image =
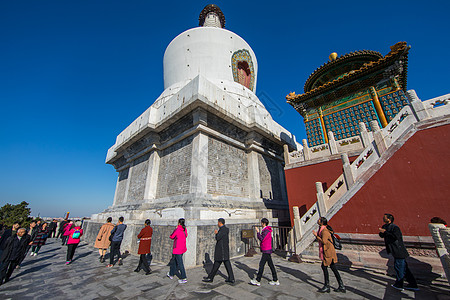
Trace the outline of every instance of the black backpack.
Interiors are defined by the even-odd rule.
[[[332,241],[333,245],[336,250],[342,250],[342,245],[340,239],[341,238],[333,233],[331,233]]]

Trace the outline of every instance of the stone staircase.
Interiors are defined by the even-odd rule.
[[[317,220],[322,216],[330,220],[393,155],[405,142],[419,130],[450,123],[450,94],[445,95],[422,102],[417,96],[414,90],[407,91],[410,105],[405,106],[385,128],[380,129],[376,120],[371,122],[372,132],[367,131],[364,123],[360,123],[360,136],[356,137],[359,147],[364,146],[358,157],[351,164],[347,152],[340,153],[343,164],[343,172],[325,192],[321,182],[316,182],[317,200],[304,215],[300,217],[298,207],[293,207],[295,233],[296,239],[296,253],[300,254],[315,240],[312,230],[317,227]],[[287,159],[295,159],[308,160],[311,156],[307,147],[302,150],[284,154]],[[325,144],[314,147],[318,149],[330,149],[330,155],[336,155],[336,151],[332,151],[332,146]]]

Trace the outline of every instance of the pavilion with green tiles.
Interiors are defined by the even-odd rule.
[[[390,47],[391,51],[383,57],[379,52],[367,50],[357,51],[338,57],[336,53],[331,53],[329,61],[314,71],[306,81],[303,94],[290,93],[285,99],[303,116],[306,130],[309,147],[328,143],[328,132],[333,132],[335,139],[340,140],[359,135],[359,123],[364,122],[367,129],[371,130],[370,122],[374,120],[378,121],[380,128],[385,127],[405,105],[409,104],[406,94],[408,54],[410,47],[404,42],[400,42]]]

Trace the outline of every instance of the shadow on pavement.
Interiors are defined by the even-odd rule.
[[[53,248],[55,249],[51,249],[44,251],[40,251],[39,254],[42,254],[51,252],[59,250],[61,248]]]
[[[23,272],[18,273],[16,276],[12,277],[12,280],[14,280],[14,279],[22,276],[28,274],[36,272],[41,270],[51,265],[52,265],[52,263],[48,263],[39,266],[33,267],[23,271]]]
[[[256,277],[256,270],[253,269],[242,263],[238,261],[235,261],[234,264],[237,268],[242,270],[248,274],[249,279],[254,279],[252,278]]]
[[[72,261],[73,262],[74,262],[80,259],[90,255],[93,251],[88,251],[90,252],[86,252],[76,256]]]
[[[37,262],[39,262],[43,260],[49,259],[57,255],[58,254],[52,254],[54,255],[42,256],[41,257],[30,260],[28,260],[22,263],[21,266],[22,267],[23,267],[33,264]]]

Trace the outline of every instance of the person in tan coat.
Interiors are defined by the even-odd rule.
[[[324,286],[317,292],[326,293],[330,292],[329,278],[328,267],[329,265],[338,281],[339,287],[333,291],[338,292],[346,293],[346,290],[339,273],[335,265],[338,261],[332,238],[333,230],[327,223],[327,219],[324,217],[320,217],[317,223],[319,226],[318,232],[312,231],[319,243],[319,256],[322,261],[321,269],[323,270],[325,283]]]
[[[108,216],[107,223],[103,224],[99,231],[94,247],[99,249],[100,258],[100,262],[103,263],[105,260],[105,254],[111,243],[110,239],[109,238],[111,234],[111,232],[114,227],[115,226],[111,223],[113,218],[109,217]]]

